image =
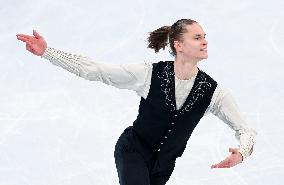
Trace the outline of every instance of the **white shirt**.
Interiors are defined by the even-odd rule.
[[[88,57],[64,52],[53,48],[47,47],[44,53],[41,57],[49,60],[53,64],[60,67],[85,79],[93,81],[100,81],[106,84],[122,89],[127,89],[135,91],[140,96],[146,99],[150,88],[152,72],[152,63],[148,62],[140,63],[112,64],[104,63],[99,63]],[[227,89],[218,84],[214,92],[210,103],[204,115],[211,113],[218,117],[220,119],[236,132],[235,135],[236,139],[240,142],[239,151],[245,160],[252,152],[253,147],[257,133],[254,129],[250,128],[240,111],[231,94]],[[188,80],[180,80],[175,75],[175,87],[176,91],[175,93],[177,109],[180,109],[182,105],[185,101],[190,91],[193,86],[196,75]]]

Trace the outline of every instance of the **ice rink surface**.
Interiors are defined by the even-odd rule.
[[[198,66],[230,90],[250,126],[258,132],[254,153],[242,163],[230,169],[210,169],[210,166],[229,156],[229,147],[236,147],[238,143],[234,136],[234,131],[212,114],[202,118],[189,141],[182,157],[178,159],[175,169],[167,185],[275,185],[282,184],[284,180],[284,164],[283,159],[284,147],[284,97],[283,73],[284,61],[284,1],[280,0],[267,1],[261,0],[244,1],[204,0],[197,1],[189,0],[172,1],[130,0],[105,1],[92,0],[59,0],[55,1],[47,0],[2,1],[0,8],[0,59],[1,63],[0,68],[0,185],[119,185],[113,156],[114,146],[121,132],[136,119],[140,98],[133,91],[117,88],[95,81],[88,81],[51,64],[49,61],[26,52],[24,44],[15,39],[17,33],[31,34],[34,28],[46,39],[49,46],[65,51],[88,56],[99,62],[114,63],[124,63],[167,60],[173,60],[167,49],[157,54],[147,48],[146,40],[149,32],[166,25],[171,25],[180,18],[190,18],[198,21],[207,34],[209,59],[201,61]]]

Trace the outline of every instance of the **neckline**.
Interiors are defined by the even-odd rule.
[[[197,66],[198,70],[198,71],[196,75],[195,76],[194,82],[192,87],[182,106],[181,106],[179,110],[177,109],[176,100],[176,95],[175,80],[173,80],[173,89],[174,97],[173,95],[174,103],[175,111],[177,112],[181,112],[188,103],[190,97],[192,96],[193,90],[195,87],[196,86],[197,86],[198,81],[197,79],[200,74],[201,74],[201,71]],[[172,66],[174,78],[175,78],[174,66],[174,62],[172,62]]]
[[[197,74],[193,76],[189,79],[184,79],[186,80],[180,79],[175,75],[174,74],[175,78],[176,79],[179,81],[183,82],[187,82],[192,81],[195,77],[196,79]]]
[[[174,66],[174,60],[172,63],[173,67],[173,71],[174,77],[180,81],[182,81],[187,82],[185,81],[190,81],[195,78],[196,78],[196,77],[198,74],[200,70],[197,66],[197,68],[198,70],[196,74],[190,78],[188,79],[184,79],[186,80],[178,78],[175,73]]]

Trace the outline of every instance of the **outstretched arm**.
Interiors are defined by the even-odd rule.
[[[22,41],[26,43],[26,49],[32,53],[43,58],[49,60],[53,64],[62,68],[78,76],[88,80],[95,81],[100,81],[106,84],[122,89],[127,89],[136,91],[138,95],[143,97],[146,96],[147,88],[149,88],[149,84],[147,83],[151,77],[152,65],[151,63],[133,63],[119,64],[99,63],[88,57],[83,56],[71,53],[64,52],[54,48],[48,47],[43,37],[41,36],[34,30],[32,36],[21,34],[17,34],[17,39]]]
[[[240,163],[245,159],[252,153],[255,142],[255,138],[257,134],[255,130],[249,127],[244,117],[240,111],[234,99],[229,91],[225,89],[219,86],[214,93],[213,97],[215,101],[210,111],[225,123],[236,132],[235,135],[237,140],[239,140],[240,144],[239,148],[230,148],[229,151],[233,153],[221,162],[211,166],[211,168],[228,168],[236,165]]]

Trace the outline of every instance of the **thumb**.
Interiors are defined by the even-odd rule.
[[[229,148],[229,152],[235,153],[239,151],[235,148]]]
[[[42,38],[41,37],[36,31],[37,30],[33,30],[33,35],[38,39]]]

